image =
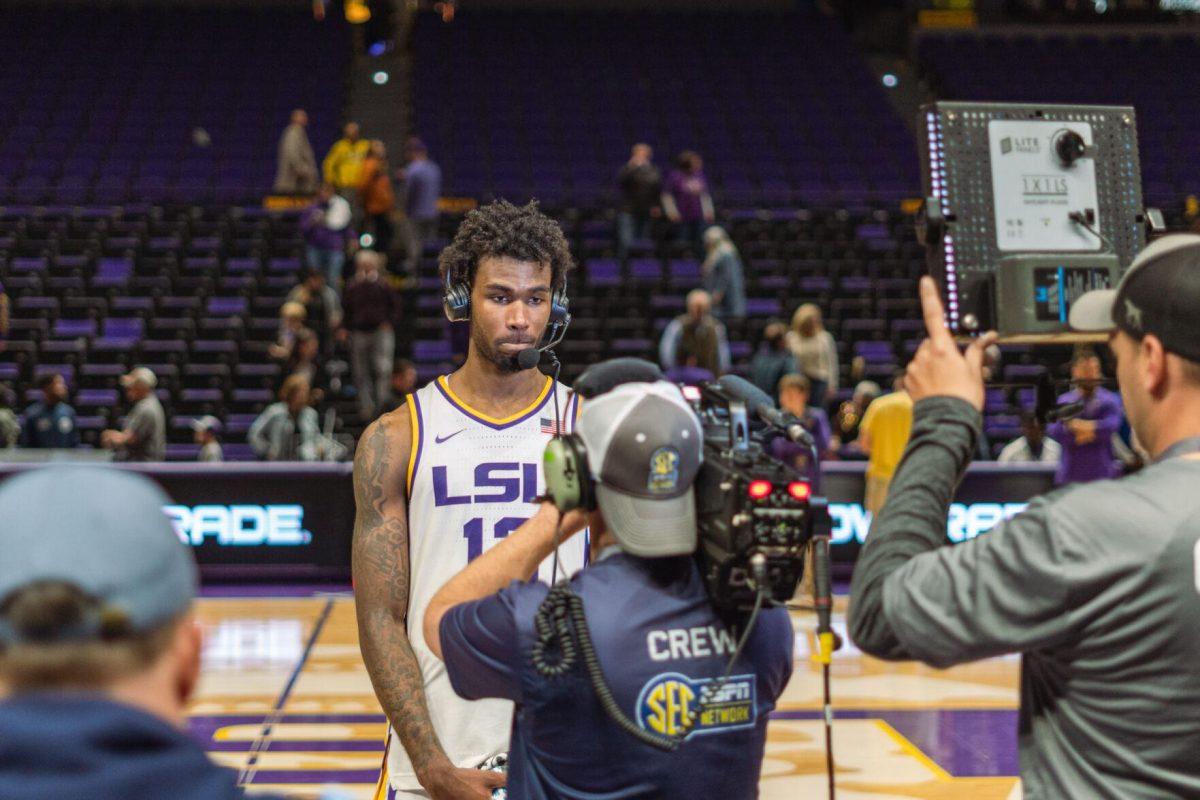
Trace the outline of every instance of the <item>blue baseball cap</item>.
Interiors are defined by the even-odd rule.
[[[0,615],[0,643],[16,644],[26,641],[25,636],[5,621],[2,608],[12,594],[39,581],[60,581],[73,586],[97,602],[93,614],[58,635],[40,630],[36,641],[83,641],[100,636],[102,624],[116,620],[133,632],[147,632],[186,612],[197,594],[198,576],[194,558],[175,530],[162,508],[171,502],[162,489],[143,475],[119,469],[88,466],[50,466],[25,472],[0,483]]]

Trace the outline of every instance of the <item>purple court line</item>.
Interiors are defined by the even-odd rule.
[[[835,758],[838,746],[837,719],[879,719],[890,725],[923,753],[954,777],[979,777],[1016,776],[1019,772],[1016,725],[1018,711],[1010,709],[926,709],[874,710],[868,709],[840,710],[834,709]],[[817,710],[805,711],[772,711],[771,719],[797,720],[822,719],[822,712]]]
[[[257,771],[258,754],[269,749],[271,736],[275,726],[283,717],[282,710],[318,638],[332,611],[334,602],[332,598],[327,600],[300,658],[276,702],[271,714],[264,723],[263,729],[254,744],[262,742],[261,746],[255,747],[239,777],[239,785],[253,782]]]
[[[200,593],[201,598],[246,598],[250,597],[279,598],[311,597],[329,594],[350,594],[352,587],[345,583],[281,584],[251,584],[212,584],[201,586]]]
[[[303,770],[262,770],[257,773],[256,782],[264,784],[376,784],[381,770],[377,767],[367,770],[358,769],[336,770],[322,770],[318,772]],[[312,780],[315,776],[320,780]]]

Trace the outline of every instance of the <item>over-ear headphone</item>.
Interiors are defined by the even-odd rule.
[[[470,320],[470,309],[471,287],[466,281],[452,282],[448,274],[443,283],[443,306],[446,317],[452,322],[464,322]],[[553,338],[561,328],[570,323],[569,304],[565,276],[562,285],[552,293],[550,314],[544,338]]]
[[[551,440],[544,451],[543,466],[547,494],[562,513],[579,508],[589,511],[596,509],[595,488],[589,468],[586,447],[580,435],[572,433]]]

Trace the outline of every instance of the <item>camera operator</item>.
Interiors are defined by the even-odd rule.
[[[556,444],[567,453],[586,452],[586,458],[562,459],[561,476],[581,479],[580,504],[594,491],[596,510],[562,512],[545,501],[535,516],[452,578],[431,601],[424,619],[425,640],[443,660],[455,691],[465,698],[502,697],[516,702],[507,782],[510,796],[524,798],[637,797],[641,798],[756,797],[768,716],[791,674],[793,631],[783,608],[763,609],[728,680],[688,729],[689,714],[697,710],[705,687],[724,674],[742,631],[724,624],[711,605],[692,555],[698,544],[692,483],[701,467],[703,438],[700,422],[675,385],[661,382],[624,384],[584,405],[575,437]],[[591,564],[571,578],[570,588],[582,602],[599,664],[620,709],[645,731],[667,736],[690,735],[673,753],[642,742],[607,716],[582,665],[550,678],[539,667],[539,629],[535,622],[550,590],[544,583],[526,582],[542,560],[554,551],[558,528],[567,537],[588,524],[591,532]],[[553,453],[547,463],[547,487],[555,488]]]
[[[908,368],[907,387],[916,402],[912,435],[883,510],[875,522],[853,578],[849,622],[851,637],[862,650],[887,660],[916,659],[941,667],[1010,652],[1023,652],[1018,739],[1026,798],[1155,798],[1200,796],[1200,598],[1197,561],[1200,524],[1200,342],[1195,321],[1200,310],[1200,236],[1184,235],[1161,238],[1139,255],[1116,289],[1086,294],[1070,310],[1074,329],[1109,330],[1123,400],[1133,428],[1155,461],[1139,474],[1124,479],[1071,486],[1034,500],[1026,511],[972,541],[944,548],[948,506],[980,432],[984,390],[981,374],[985,337],[960,354],[946,327],[937,288],[930,278],[922,279],[921,296],[929,336]]]

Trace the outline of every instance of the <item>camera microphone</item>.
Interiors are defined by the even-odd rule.
[[[718,381],[718,385],[731,395],[744,402],[748,413],[757,417],[769,426],[783,431],[791,442],[812,446],[812,437],[797,417],[791,413],[777,409],[773,400],[758,387],[741,377],[734,375],[724,375]]]
[[[622,384],[636,382],[655,382],[663,378],[662,372],[657,365],[644,359],[625,357],[605,361],[594,365],[585,370],[574,383],[574,390],[586,400],[608,392]]]

